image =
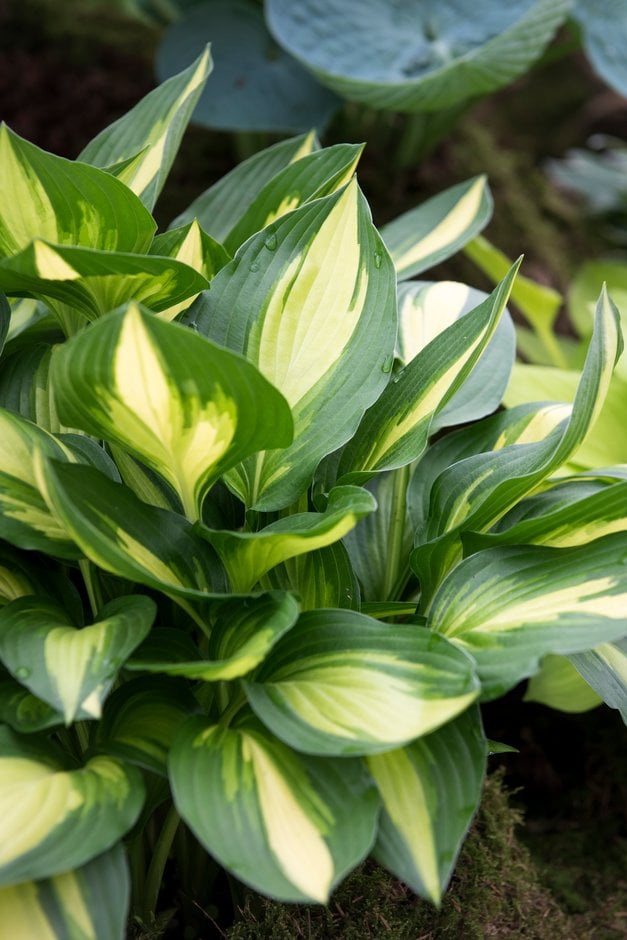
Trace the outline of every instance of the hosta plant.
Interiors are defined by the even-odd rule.
[[[514,357],[513,330],[506,307],[519,264],[513,266],[489,297],[460,284],[410,280],[475,237],[490,216],[490,197],[483,177],[460,184],[377,232],[354,175],[361,148],[345,145],[319,149],[312,134],[285,141],[245,162],[199,197],[169,230],[158,234],[151,213],[211,64],[207,53],[91,142],[74,163],[43,152],[3,127],[0,133],[0,336],[0,832],[0,919],[7,936],[122,938],[128,916],[154,932],[177,905],[215,910],[224,876],[280,900],[324,903],[343,877],[369,854],[437,905],[480,797],[489,749],[479,706],[534,674],[545,654],[566,654],[611,706],[624,702],[625,674],[598,651],[624,650],[627,534],[624,478],[616,467],[551,479],[585,437],[602,405],[621,346],[618,312],[603,291],[574,403],[529,404],[498,411]]]

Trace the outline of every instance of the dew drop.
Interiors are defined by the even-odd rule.
[[[266,239],[264,243],[265,247],[270,251],[274,251],[277,247],[277,237],[275,233],[271,233]]]
[[[381,367],[381,371],[384,373],[388,373],[392,371],[393,361],[394,357],[391,355],[386,357]]]
[[[15,670],[15,674],[18,679],[26,679],[30,677],[33,671],[28,667],[24,666],[20,666]]]
[[[259,270],[260,266],[259,262],[258,261],[254,261],[250,264],[249,268],[251,272],[255,272]]]
[[[374,264],[377,269],[381,267],[382,261],[382,254],[378,252],[376,252],[374,256]]]

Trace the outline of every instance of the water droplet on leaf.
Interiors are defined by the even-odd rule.
[[[380,268],[382,263],[382,254],[378,252],[376,252],[374,256],[374,264],[376,268]]]
[[[393,361],[394,357],[391,355],[386,357],[382,365],[381,369],[383,373],[388,373],[392,371]]]
[[[260,266],[259,262],[258,261],[254,261],[250,264],[249,268],[251,272],[255,272],[259,270]]]
[[[20,666],[16,669],[15,674],[18,679],[26,679],[30,677],[33,671],[28,667],[24,666]]]
[[[270,251],[274,251],[277,247],[277,238],[276,234],[272,233],[266,239],[264,243],[265,247]]]

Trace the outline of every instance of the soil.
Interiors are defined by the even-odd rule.
[[[483,937],[612,940],[627,936],[627,762],[624,727],[616,714],[604,708],[585,715],[563,715],[522,701],[518,689],[485,709],[488,736],[519,747],[519,753],[492,758],[501,775],[490,776],[483,807],[463,851],[453,883],[440,912],[434,912],[374,865],[368,864],[348,879],[327,908],[286,908],[241,893],[236,899],[240,922],[227,933],[232,907],[226,883],[224,910],[208,910],[187,898],[186,931],[174,918],[169,935],[203,938],[229,936],[233,940],[291,940],[296,937],[393,938],[400,940]],[[494,219],[486,235],[512,256],[526,252],[525,273],[564,291],[580,261],[608,252],[607,247],[573,200],[551,188],[542,170],[543,161],[581,144],[594,132],[624,133],[627,128],[625,105],[593,76],[582,57],[576,55],[542,66],[505,91],[472,107],[447,139],[419,164],[399,167],[398,152],[405,119],[395,114],[374,121],[358,176],[380,224],[447,187],[480,172],[487,172],[496,203]],[[152,62],[158,31],[83,0],[0,0],[0,117],[20,134],[51,151],[73,159],[96,133],[131,107],[154,86]],[[193,127],[186,136],[156,214],[163,227],[205,188],[237,162],[239,142],[228,135]],[[362,139],[366,124],[350,110],[330,127],[327,141]],[[468,262],[458,258],[435,269],[433,278],[452,277],[484,286]]]

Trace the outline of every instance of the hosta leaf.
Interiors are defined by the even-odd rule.
[[[400,280],[414,277],[453,255],[485,228],[492,215],[493,204],[486,176],[479,176],[463,183],[457,184],[398,217],[381,229],[381,234],[393,260]]]
[[[41,464],[39,478],[47,502],[62,521],[85,556],[106,571],[180,598],[205,598],[223,590],[224,583],[221,569],[209,546],[194,535],[191,525],[180,515],[145,504],[128,488],[111,480],[95,469],[50,461]]]
[[[0,728],[0,857],[0,884],[7,885],[50,877],[82,865],[115,844],[132,826],[142,806],[144,792],[140,772],[105,756],[95,757],[79,769],[66,769],[53,750],[48,753],[40,742],[17,736],[6,728]]]
[[[170,774],[175,802],[183,818],[212,855],[238,878],[261,892],[281,900],[326,902],[333,887],[368,853],[374,838],[379,805],[375,790],[359,762],[347,760],[322,760],[297,754],[271,736],[265,728],[249,718],[233,729],[209,724],[199,718],[188,722],[181,730],[170,757]]]
[[[77,336],[59,348],[51,369],[59,414],[65,422],[128,449],[158,473],[178,492],[188,518],[199,518],[203,497],[219,476],[244,457],[263,448],[290,444],[292,425],[289,409],[281,395],[248,362],[180,325],[162,322],[132,305]]]
[[[0,293],[0,355],[3,351],[5,342],[8,334],[11,317],[11,308],[5,296]]]
[[[198,706],[187,685],[180,680],[171,679],[161,676],[156,682],[152,677],[135,679],[125,683],[112,694],[105,704],[102,720],[98,723],[95,747],[122,760],[164,776],[167,776],[167,757],[175,737],[184,721],[198,710]]]
[[[627,482],[621,482],[601,489],[579,499],[572,497],[570,501],[559,504],[550,511],[524,518],[507,528],[501,527],[499,531],[486,534],[464,536],[464,547],[473,551],[498,545],[533,544],[561,547],[567,547],[581,545],[610,533],[627,531]],[[567,490],[576,487],[575,483],[564,485]]]
[[[21,548],[44,551],[56,556],[74,558],[78,554],[75,546],[66,529],[50,511],[40,493],[33,465],[34,454],[38,452],[59,460],[70,460],[70,453],[58,440],[32,423],[0,408],[0,537]]]
[[[343,542],[336,542],[328,546],[290,560],[274,569],[264,580],[279,588],[295,592],[298,596],[301,610],[312,610],[320,608],[343,608],[359,610],[361,605],[361,595],[360,586],[345,548]]]
[[[191,267],[199,273],[209,281],[226,264],[231,260],[231,256],[223,246],[203,230],[196,219],[186,224],[158,235],[153,239],[149,254],[173,258]]]
[[[433,339],[454,322],[473,310],[487,298],[487,294],[457,282],[444,281],[432,283],[409,282],[399,285],[399,335],[397,345],[397,356],[403,364],[407,364]],[[502,400],[514,364],[516,347],[516,333],[507,308],[503,313],[493,336],[468,377],[448,402],[433,418],[432,432],[442,428],[474,421],[496,410]]]
[[[249,157],[220,179],[202,194],[181,214],[172,222],[172,227],[185,225],[196,219],[204,231],[222,244],[238,220],[247,213],[259,193],[272,178],[287,166],[317,149],[318,145],[313,131],[277,143]]]
[[[299,612],[299,605],[293,595],[271,592],[243,602],[239,600],[222,604],[212,630],[207,659],[195,659],[191,661],[162,660],[163,649],[152,655],[150,640],[138,651],[137,656],[126,665],[128,669],[162,673],[207,681],[231,680],[247,674],[263,661],[279,640],[296,622]]]
[[[264,228],[277,219],[308,201],[333,193],[349,181],[354,172],[364,145],[338,144],[306,155],[279,171],[262,189],[244,214],[238,221],[225,240],[226,249],[233,254],[247,238]]]
[[[155,311],[165,310],[186,300],[190,303],[193,298],[208,285],[207,280],[188,265],[169,258],[74,247],[56,246],[41,240],[35,240],[19,254],[0,262],[0,288],[15,296],[25,294],[45,300],[54,307],[55,302],[70,306],[88,319],[93,320],[131,300],[143,303]]]
[[[378,753],[399,746],[444,724],[467,707],[479,693],[471,659],[429,631],[412,625],[387,625],[351,610],[306,611],[288,634],[275,647],[246,689],[249,702],[260,719],[282,740],[304,753],[345,755]]]
[[[569,658],[580,674],[608,706],[619,710],[625,724],[627,724],[627,636],[612,643],[603,643],[593,649],[573,655]]]
[[[587,711],[601,703],[602,699],[581,676],[573,664],[564,656],[550,654],[542,659],[539,671],[530,678],[524,698],[524,701],[538,703],[568,713],[579,713]]]
[[[627,533],[616,533],[577,548],[549,548],[534,546],[509,546],[485,550],[461,562],[442,582],[431,603],[428,622],[431,629],[443,635],[472,655],[476,662],[485,697],[494,697],[537,670],[540,658],[547,653],[577,653],[627,635],[627,570],[623,561],[627,554]]]
[[[224,130],[265,131],[280,131],[301,130],[324,124],[339,103],[334,95],[319,84],[301,65],[275,45],[266,28],[261,9],[252,0],[212,0],[194,7],[169,28],[157,53],[156,72],[163,79],[192,59],[209,40],[216,53],[216,65],[210,85],[201,97],[194,115],[195,123]]]
[[[461,531],[485,531],[512,506],[565,463],[580,444],[600,412],[611,381],[613,367],[623,347],[617,310],[604,290],[597,306],[595,331],[589,347],[574,403],[564,409],[569,416],[543,439],[520,446],[502,446],[496,450],[459,460],[441,473],[432,488],[428,522],[424,536],[425,543],[412,553],[411,564],[421,581],[423,604],[427,603],[435,585],[460,554],[459,535]]]
[[[65,245],[76,245],[108,251],[139,252],[147,250],[156,227],[151,215],[138,198],[122,183],[104,171],[47,153],[13,133],[4,125],[0,125],[0,163],[3,167],[0,185],[0,256],[12,255],[27,247],[34,239]]]
[[[121,940],[125,937],[130,896],[130,882],[124,851],[120,845],[79,868],[39,881],[30,881],[0,889],[0,920],[7,935],[16,940],[108,940]]]
[[[20,598],[0,610],[0,659],[13,676],[34,694],[64,715],[66,726],[76,718],[100,718],[102,705],[122,665],[148,633],[156,612],[155,604],[148,597],[127,595],[111,602],[101,609],[95,624],[78,629],[72,625],[64,611],[56,604],[32,597]]]
[[[141,151],[141,159],[133,164],[133,176],[125,181],[127,186],[138,195],[148,209],[152,210],[167,177],[186,127],[212,67],[210,52],[207,47],[190,66],[152,91],[122,117],[104,130],[86,146],[79,156],[79,160],[102,168],[132,158]]]
[[[355,472],[359,474],[399,468],[419,458],[426,447],[434,415],[447,404],[468,376],[489,342],[505,308],[518,267],[517,263],[494,292],[475,309],[446,328],[421,350],[394,378],[364,417],[355,435],[344,450],[339,465],[339,475],[350,480]]]
[[[339,541],[362,517],[376,510],[376,501],[366,490],[353,486],[333,488],[329,495],[327,507],[323,513],[296,513],[282,518],[257,532],[215,531],[203,526],[198,526],[198,532],[216,549],[228,572],[233,590],[242,593],[251,590],[264,574],[282,562]]]
[[[211,288],[190,312],[201,332],[243,354],[284,394],[292,409],[295,425],[295,441],[288,449],[266,453],[245,462],[227,477],[229,484],[248,505],[265,511],[292,504],[305,490],[320,459],[348,441],[366,408],[375,400],[387,382],[393,354],[396,326],[395,278],[391,261],[372,225],[365,202],[354,181],[338,193],[310,202],[274,223],[245,243],[235,260],[214,278]]]
[[[450,878],[459,850],[480,799],[486,764],[487,748],[478,707],[473,707],[445,726],[403,748],[367,757],[367,765],[378,787],[384,805],[374,854],[377,860],[420,895],[438,904]]]
[[[624,46],[627,41],[627,17],[624,5],[618,0],[610,0],[601,6],[590,0],[575,0],[572,15],[582,29],[582,40],[585,51],[595,71],[623,97],[627,95],[627,69],[624,64],[623,55]]]
[[[63,724],[63,716],[58,712],[32,694],[18,682],[11,679],[0,679],[0,722],[9,726],[19,733],[32,733]]]
[[[268,26],[278,42],[332,89],[344,97],[389,110],[439,110],[498,89],[526,71],[541,54],[568,13],[571,0],[514,0],[505,6],[497,0],[483,0],[479,5],[442,0],[435,5],[402,0],[391,4],[383,0],[366,0],[357,6],[348,6],[340,0],[302,0],[297,6],[286,0],[268,0],[265,7]]]

